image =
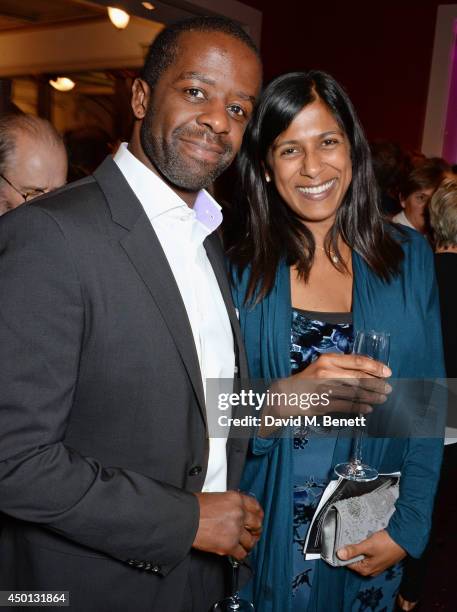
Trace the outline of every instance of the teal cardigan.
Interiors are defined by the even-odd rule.
[[[390,363],[394,378],[445,378],[444,370],[438,296],[434,272],[433,255],[424,238],[411,229],[403,240],[404,259],[400,274],[388,284],[375,275],[360,256],[353,254],[353,321],[355,329],[380,329],[390,332],[392,340]],[[252,598],[258,612],[287,612],[291,610],[293,500],[292,473],[292,442],[291,438],[265,439],[256,437],[252,442],[242,481],[242,489],[254,492],[265,510],[264,528],[261,540],[251,554],[255,577],[245,589],[245,595]],[[402,471],[401,494],[387,529],[391,537],[413,557],[421,556],[428,539],[434,496],[439,474],[442,454],[442,441],[438,439],[398,439],[378,438],[367,440],[364,449],[364,459],[382,472]],[[274,287],[271,293],[254,307],[244,304],[249,270],[235,284],[233,292],[246,347],[251,377],[269,380],[290,375],[290,358],[291,306],[289,269],[283,262],[278,268]],[[308,612],[326,610],[349,612],[363,581],[370,580],[344,568],[334,568],[318,560]],[[348,459],[350,451],[350,439],[341,437],[336,442],[332,465]]]

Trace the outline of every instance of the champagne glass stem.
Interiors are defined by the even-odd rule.
[[[334,471],[340,477],[350,480],[365,482],[378,478],[378,473],[376,469],[362,462],[362,444],[365,432],[363,427],[358,425],[353,438],[352,449],[352,456],[349,462],[340,463],[335,466]],[[364,331],[360,330],[355,335],[353,347],[353,353],[366,356],[388,365],[390,346],[390,334],[387,332],[377,332],[373,330]]]
[[[358,427],[354,440],[353,463],[356,465],[361,465],[362,461],[362,449],[363,435],[364,433],[362,429]]]
[[[240,563],[235,559],[231,556],[230,561],[232,569],[231,590],[232,595],[233,599],[237,601],[239,597],[239,571]]]

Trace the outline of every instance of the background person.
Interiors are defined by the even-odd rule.
[[[0,116],[0,216],[5,213],[31,200],[35,197],[51,191],[65,184],[67,176],[67,154],[62,138],[49,121],[31,115],[18,113]]]
[[[370,146],[375,176],[381,193],[381,210],[386,216],[391,217],[401,211],[401,207],[399,197],[400,186],[403,182],[405,177],[410,171],[410,163],[407,155],[398,144],[390,141],[379,140],[371,143]]]
[[[393,222],[398,223],[411,228],[426,236],[430,236],[430,228],[428,216],[428,206],[430,198],[445,176],[446,172],[441,159],[437,158],[435,159],[426,159],[414,167],[407,176],[400,189],[400,202],[403,210],[392,218]]]
[[[252,378],[272,380],[291,376],[300,380],[358,378],[365,384],[380,383],[391,372],[375,361],[350,354],[354,329],[376,329],[391,333],[390,367],[394,378],[409,378],[443,376],[443,364],[438,301],[431,249],[415,231],[400,232],[383,221],[367,141],[349,98],[335,80],[324,72],[290,73],[277,78],[265,90],[244,139],[240,154],[241,198],[235,208],[233,225],[227,227],[226,244],[234,268],[235,302],[238,307]],[[302,550],[312,515],[329,480],[334,478],[334,466],[349,459],[351,441],[346,437],[315,436],[306,428],[297,428],[293,438],[254,438],[241,486],[255,493],[265,510],[263,537],[251,555],[255,571],[252,586],[254,605],[263,612],[312,611],[392,610],[401,577],[401,561],[407,553],[418,558],[427,543],[434,494],[442,454],[442,440],[376,438],[365,441],[363,459],[381,473],[402,472],[401,493],[387,528],[338,553],[343,560],[363,553],[366,558],[345,568],[334,568],[321,561],[305,561]]]
[[[457,289],[456,285],[457,271],[457,180],[445,179],[432,196],[430,202],[430,220],[435,246],[435,262],[440,300],[441,319],[446,375],[448,379],[457,379]],[[454,530],[454,515],[451,521],[447,520],[454,499],[457,482],[457,422],[454,414],[457,408],[455,404],[456,392],[455,380],[449,381],[451,391],[449,405],[450,427],[446,431],[445,447],[439,485],[435,503],[431,541],[424,555],[419,559],[407,559],[398,599],[399,608],[406,611],[414,609],[421,599],[427,577],[427,568],[433,557],[433,549],[438,550],[446,546],[449,550],[449,554],[453,554],[454,549],[448,534]],[[433,590],[438,591],[447,583],[448,587],[453,588],[457,574],[454,567],[447,567],[440,575],[433,585]]]
[[[457,274],[457,178],[455,179],[445,179],[431,198],[430,207],[430,221],[433,232],[435,248],[435,263],[440,296],[441,318],[442,323],[445,365],[448,378],[457,378],[457,288],[456,284]]]

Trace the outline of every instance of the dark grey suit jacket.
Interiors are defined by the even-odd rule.
[[[192,492],[200,491],[206,475],[208,442],[202,380],[188,317],[170,267],[145,212],[115,163],[108,158],[92,177],[79,181],[2,217],[0,227],[0,509],[7,517],[0,539],[0,589],[58,589],[71,591],[72,610],[103,612],[137,610],[178,611],[184,608],[191,590],[202,590],[213,578],[216,585],[221,565],[217,557],[190,552],[199,520],[198,503]],[[247,376],[246,362],[218,239],[214,234],[205,241],[205,247],[219,283],[233,329],[240,376]],[[228,488],[237,488],[246,451],[246,441],[232,438],[228,444]],[[192,584],[191,574],[202,577],[202,584]]]

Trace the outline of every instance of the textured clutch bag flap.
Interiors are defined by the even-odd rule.
[[[351,544],[356,544],[367,538],[374,533],[383,529],[387,526],[389,521],[395,510],[395,503],[398,498],[399,492],[398,478],[394,485],[390,479],[374,491],[358,496],[337,501],[328,508],[322,523],[321,540],[321,557],[332,566],[343,566],[364,559],[363,554],[345,561],[339,559],[336,552],[345,546]]]

